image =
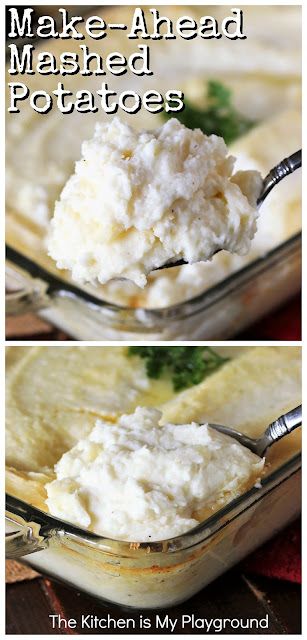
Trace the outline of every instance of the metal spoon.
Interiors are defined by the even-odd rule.
[[[266,198],[273,188],[288,175],[292,173],[302,166],[302,150],[299,150],[283,160],[277,165],[271,169],[267,176],[263,179],[262,190],[257,201],[257,208],[259,209]],[[153,269],[153,271],[181,266],[189,263],[182,259],[175,262],[168,262],[161,266]],[[221,248],[216,251],[213,255],[214,255],[223,249]]]
[[[216,424],[208,424],[209,427],[233,438],[241,444],[260,457],[263,457],[270,446],[297,428],[302,425],[302,404],[294,409],[281,416],[269,425],[263,434],[259,438],[255,439],[249,437],[229,427]]]

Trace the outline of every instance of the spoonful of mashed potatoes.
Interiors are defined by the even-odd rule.
[[[224,139],[215,135],[206,136],[200,129],[191,130],[174,118],[152,131],[137,131],[115,116],[110,122],[96,124],[93,138],[82,143],[82,156],[75,166],[75,172],[68,180],[56,204],[48,241],[48,253],[56,261],[58,269],[70,269],[73,280],[80,283],[103,284],[114,278],[124,278],[133,281],[140,287],[145,287],[149,272],[177,261],[192,263],[210,260],[217,251],[224,249],[232,253],[247,254],[257,228],[257,201],[264,183],[258,171],[234,171],[235,158],[229,155]]]

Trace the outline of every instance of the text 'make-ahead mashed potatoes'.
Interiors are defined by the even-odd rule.
[[[133,414],[121,416],[116,424],[98,421],[89,436],[81,441],[63,456],[55,466],[56,479],[46,486],[48,495],[47,504],[50,512],[60,518],[108,537],[133,541],[150,541],[174,537],[196,526],[202,518],[196,512],[213,509],[224,504],[230,496],[235,497],[259,478],[264,465],[264,461],[234,440],[209,428],[206,424],[200,425],[195,423],[180,425],[167,423],[161,426],[162,413],[154,408],[138,407]]]
[[[105,283],[114,278],[124,278],[134,281],[140,288],[145,286],[148,273],[166,263],[182,259],[190,264],[209,259],[221,248],[240,255],[248,253],[251,241],[255,234],[258,214],[256,204],[261,189],[262,179],[256,170],[233,172],[235,158],[229,155],[223,139],[215,135],[205,136],[200,129],[191,130],[174,118],[155,130],[138,132],[115,117],[111,122],[96,124],[94,138],[82,144],[82,158],[76,163],[75,172],[68,180],[55,207],[48,246],[50,255],[57,263],[58,268],[71,270],[73,280],[83,283]]]
[[[189,102],[199,108],[206,108],[206,88],[209,80],[219,81],[232,91],[234,106],[242,115],[255,122],[255,127],[230,145],[230,153],[238,159],[234,170],[258,170],[264,177],[280,160],[301,148],[301,7],[297,6],[244,6],[244,19],[247,37],[240,46],[227,39],[208,41],[205,53],[202,40],[196,38],[185,43],[180,40],[159,40],[152,43],[153,76],[138,76],[134,77],[135,91],[140,93],[157,87],[164,94],[172,85],[181,88]],[[6,126],[6,199],[7,203],[6,234],[8,243],[52,273],[69,278],[69,271],[58,272],[55,261],[48,257],[46,241],[55,204],[74,169],[75,161],[81,157],[81,142],[92,139],[95,125],[103,121],[103,114],[70,114],[69,121],[56,110],[43,117],[25,104],[22,118],[8,114]],[[297,171],[279,184],[264,202],[257,224],[258,228],[247,255],[243,256],[225,251],[218,252],[212,260],[152,272],[148,277],[148,284],[142,289],[131,281],[112,280],[101,286],[83,285],[97,297],[111,304],[149,309],[158,309],[182,303],[199,295],[276,247],[301,229],[301,172]],[[133,7],[102,7],[97,13],[111,23],[130,21]],[[123,38],[116,30],[108,35],[110,50],[119,50],[128,58],[135,50],[135,41]],[[162,116],[141,110],[132,123],[139,129],[153,130],[163,124]],[[54,77],[33,75],[26,77],[30,92],[41,89],[51,92],[54,88]],[[116,91],[131,90],[131,76],[127,74],[111,79]],[[57,58],[68,48],[65,40],[55,39],[47,45]],[[174,21],[182,15],[182,6],[165,6],[162,12]],[[68,74],[64,84],[74,93],[80,89],[80,77]],[[87,77],[88,88],[93,92],[100,88],[101,77]],[[225,7],[216,5],[209,10],[220,22],[225,16]],[[189,7],[189,14],[197,21],[203,14],[203,5]],[[78,54],[80,41],[70,40],[70,49]],[[131,116],[123,114],[124,121],[131,124]],[[90,47],[91,43],[85,33],[84,44]],[[24,77],[18,73],[15,79],[24,82]],[[150,17],[149,8],[144,7],[144,15]],[[40,48],[32,52],[35,61]],[[104,122],[109,122],[111,118],[105,114]]]

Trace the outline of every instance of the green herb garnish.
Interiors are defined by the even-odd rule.
[[[183,111],[176,114],[177,119],[186,126],[192,129],[199,128],[207,135],[215,134],[222,137],[228,145],[253,127],[256,123],[238,112],[232,104],[232,94],[231,90],[218,81],[210,80],[207,86],[207,93],[206,106],[202,107],[193,104],[187,99],[185,99],[185,107]],[[167,118],[173,117],[171,113],[163,112],[163,116]]]
[[[148,377],[156,379],[160,378],[164,372],[170,372],[174,388],[177,391],[198,384],[206,377],[218,369],[222,365],[229,359],[221,356],[208,346],[201,346],[197,347],[189,346],[161,347],[153,346],[131,346],[128,351],[129,355],[137,355],[146,361],[146,369]]]

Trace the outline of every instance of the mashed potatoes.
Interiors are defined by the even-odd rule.
[[[154,309],[180,303],[200,294],[228,276],[232,273],[241,269],[301,229],[301,172],[299,171],[289,176],[274,189],[263,203],[257,223],[257,231],[247,255],[238,255],[223,251],[215,255],[211,261],[185,265],[171,269],[160,270],[150,274],[146,287],[142,290],[133,283],[114,280],[99,288],[104,299],[115,304]],[[236,170],[257,170],[264,176],[283,158],[301,147],[301,117],[299,111],[294,108],[284,110],[254,128],[230,146],[230,153],[237,157]],[[286,139],[283,133],[286,129],[288,133]]]
[[[255,498],[244,496],[245,486],[238,487],[242,503],[231,503],[231,492],[228,496],[229,514],[216,513],[219,530],[208,528],[206,509],[200,513],[194,483],[186,483],[182,471],[195,477],[190,455],[197,455],[193,424],[188,443],[176,426],[177,442],[170,429],[169,439],[174,446],[173,450],[159,449],[159,467],[152,464],[154,452],[160,443],[155,438],[151,446],[147,445],[149,461],[146,479],[149,485],[157,480],[157,490],[164,492],[167,482],[174,494],[182,493],[186,485],[188,492],[193,491],[195,512],[184,514],[189,519],[203,519],[202,534],[172,543],[137,545],[112,543],[107,540],[96,541],[80,536],[59,533],[49,537],[47,549],[27,555],[24,560],[39,571],[67,581],[75,587],[95,596],[127,606],[156,608],[175,605],[191,596],[246,555],[297,516],[300,506],[299,478],[294,460],[301,447],[299,428],[269,449],[264,472],[263,489],[251,491]],[[107,373],[117,370],[122,376],[124,347],[11,347],[7,348],[7,371],[6,446],[7,452],[6,489],[8,494],[48,513],[46,487],[55,479],[54,466],[62,458],[62,470],[69,483],[82,476],[83,489],[85,485],[85,474],[97,465],[106,440],[101,442],[102,431],[106,428],[109,434],[119,434],[119,415],[115,416],[113,433],[110,418],[103,414],[108,407],[110,388],[116,389],[115,378],[110,382]],[[163,395],[167,380],[163,379],[158,393],[156,387],[154,404],[162,411],[161,424],[221,423],[231,426],[251,437],[258,437],[272,420],[301,403],[301,349],[297,347],[227,347],[225,352],[231,359],[200,384],[167,398]],[[108,442],[110,470],[117,469],[128,436],[137,445],[134,450],[126,448],[128,457],[144,456],[145,433],[137,426],[134,434],[126,422],[122,441],[114,437],[114,452]],[[121,387],[119,413],[133,413],[138,405],[149,407],[148,395],[138,394],[127,407],[126,394]],[[184,450],[190,454],[180,459],[180,478],[171,476],[165,458]],[[97,481],[91,493],[87,490],[76,494],[76,500],[97,495],[99,499],[108,501],[107,487]],[[96,516],[99,504],[82,503],[91,521],[90,527],[97,526]],[[231,459],[223,444],[220,460],[221,474]],[[80,440],[94,450],[93,460],[89,462],[84,443],[78,447]],[[139,466],[135,468],[139,477],[132,479],[141,485],[140,498],[144,487]],[[64,467],[64,453],[73,464],[66,473]],[[166,473],[164,487],[157,475],[160,470]],[[138,356],[126,361],[136,368]],[[66,489],[63,496],[66,501],[73,498]],[[124,516],[131,517],[121,500]],[[212,482],[218,481],[214,472],[209,476]],[[110,353],[114,352],[114,362],[110,362]],[[146,517],[142,527],[146,534]],[[149,380],[152,387],[159,381]],[[211,485],[212,496],[217,485]],[[159,434],[167,433],[159,426]],[[16,531],[16,525],[12,524],[11,531]],[[89,435],[94,428],[95,438]]]
[[[230,450],[223,444],[220,457],[213,458],[212,450],[216,435],[195,430],[193,424],[218,423],[228,425],[254,438],[258,438],[271,421],[301,403],[301,349],[297,347],[227,347],[221,352],[231,358],[222,367],[199,384],[180,392],[174,392],[170,376],[147,380],[143,360],[137,356],[128,356],[126,347],[87,347],[65,346],[60,347],[7,347],[6,393],[6,489],[8,493],[44,511],[48,510],[46,488],[56,477],[54,469],[61,465],[60,483],[67,476],[67,484],[62,490],[67,521],[72,518],[72,499],[80,502],[91,520],[90,527],[105,531],[106,523],[96,519],[96,508],[84,500],[89,493],[89,478],[100,469],[102,459],[108,457],[109,470],[118,475],[118,462],[124,458],[123,449],[131,461],[136,450],[142,459],[146,445],[148,458],[147,481],[164,492],[163,483],[167,475],[168,463],[174,468],[174,455],[185,446],[185,456],[177,463],[181,474],[186,460],[188,474],[196,478],[189,451],[195,452],[199,442],[205,462],[201,469],[207,468],[210,485],[203,484],[203,503],[191,492],[192,510],[184,517],[203,520],[224,502],[215,502],[219,489],[226,487],[225,464],[229,470]],[[300,449],[299,429],[268,450],[266,473],[275,471]],[[162,421],[154,415],[152,419],[153,440],[149,444],[144,417],[133,415],[138,405],[149,409],[156,406],[162,413]],[[99,473],[92,486],[91,496],[96,495],[108,500],[109,485],[102,483]],[[184,442],[181,427],[163,429],[166,424],[192,425],[188,441]],[[234,483],[234,493],[227,495],[227,502],[239,491],[240,496],[247,487]],[[73,499],[69,487],[70,483],[79,483],[80,492]],[[134,459],[133,471],[126,466],[126,473],[140,472]],[[158,479],[158,460],[166,464]],[[113,441],[104,439],[104,427]],[[133,477],[145,488],[140,475]],[[166,449],[166,441],[173,443],[171,451]],[[93,457],[90,461],[87,452],[92,447]],[[174,483],[185,481],[174,476]],[[122,414],[132,414],[123,421]],[[174,485],[174,492],[178,493],[180,487]],[[222,475],[218,480],[217,467]],[[123,483],[128,477],[120,476]],[[92,441],[92,431],[97,435]],[[79,459],[81,467],[75,468]],[[188,491],[195,491],[190,484]],[[242,457],[242,469],[246,465]]]
[[[56,205],[48,246],[50,256],[56,261],[59,268],[71,270],[73,279],[79,282],[105,283],[113,278],[124,277],[143,287],[147,283],[146,274],[167,262],[182,259],[189,263],[210,259],[215,252],[224,248],[233,253],[246,254],[256,231],[257,210],[256,205],[262,182],[260,174],[255,171],[243,171],[233,174],[234,158],[227,155],[227,147],[221,138],[213,135],[208,137],[199,130],[189,130],[174,118],[155,130],[137,132],[116,117],[109,123],[97,123],[93,139],[82,144],[82,159],[76,163],[75,174],[70,177]]]
[[[234,440],[209,428],[207,424],[199,425],[195,423],[182,425],[169,424],[159,425],[163,413],[153,408],[138,407],[133,414],[121,416],[116,424],[102,422],[98,420],[90,435],[62,456],[55,469],[57,479],[46,485],[48,496],[47,503],[50,513],[84,528],[88,528],[99,534],[120,539],[136,541],[157,540],[178,535],[197,525],[207,511],[214,510],[239,494],[258,479],[264,466],[264,461]]]

